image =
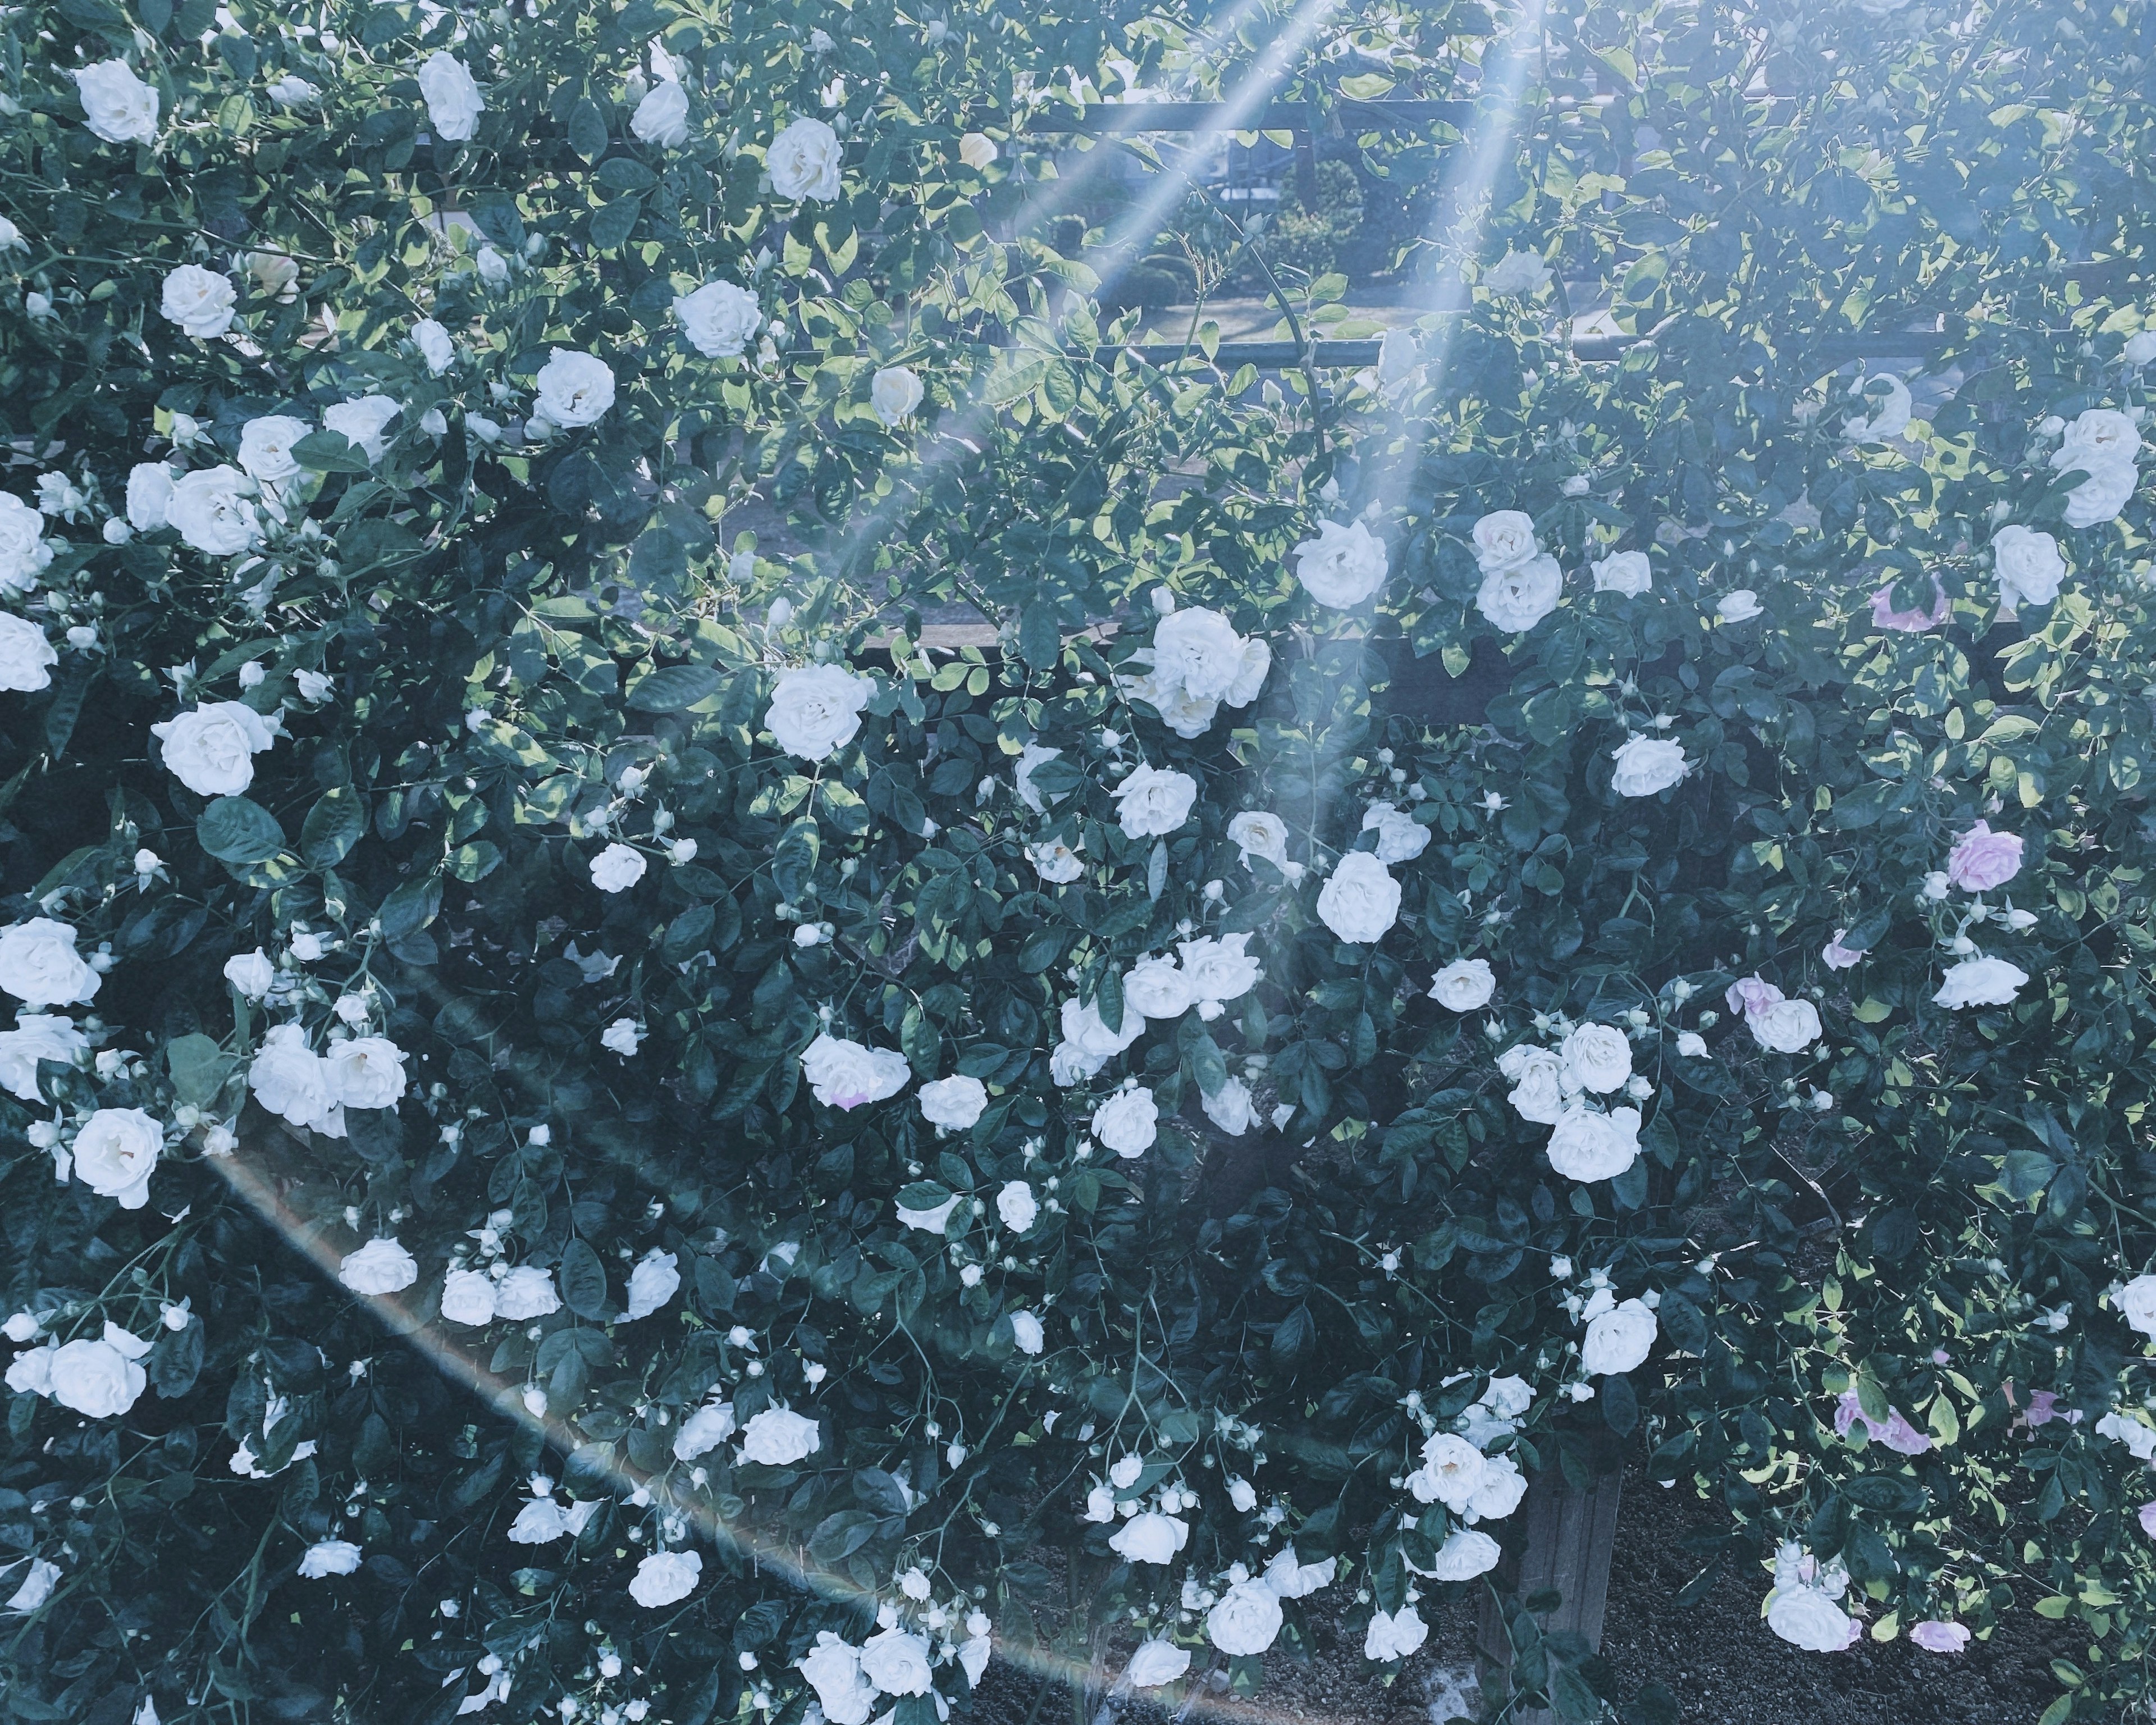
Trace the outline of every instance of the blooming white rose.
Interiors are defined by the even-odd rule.
[[[30,1558],[22,1580],[4,1602],[0,1604],[0,1609],[25,1615],[39,1609],[52,1595],[63,1573],[59,1566],[44,1558]],[[12,1563],[0,1569],[2,1574],[14,1568]],[[137,1720],[134,1725],[150,1725],[150,1722]]]
[[[1630,798],[1652,796],[1676,784],[1686,776],[1691,767],[1680,743],[1662,738],[1635,735],[1613,752],[1612,788],[1620,795]]]
[[[1233,1584],[1209,1612],[1207,1620],[1207,1635],[1215,1646],[1232,1657],[1250,1656],[1263,1653],[1272,1645],[1285,1621],[1280,1599],[1262,1579],[1253,1579]]]
[[[585,352],[556,347],[536,375],[534,415],[558,428],[574,429],[594,425],[611,408],[615,399],[616,382],[611,370],[602,360]]]
[[[1109,1541],[1110,1547],[1128,1562],[1169,1565],[1188,1543],[1189,1529],[1185,1522],[1155,1511],[1147,1511],[1131,1517]]]
[[[1964,960],[1946,971],[1942,986],[1933,997],[1935,1004],[1953,1009],[1976,1007],[2011,1005],[2020,988],[2030,980],[2028,973],[2005,960],[1981,956]]]
[[[737,357],[758,333],[763,320],[756,295],[731,282],[718,281],[706,284],[688,295],[674,299],[673,312],[690,346],[706,358]]]
[[[560,1309],[561,1301],[551,1271],[531,1265],[512,1268],[495,1286],[496,1316],[504,1320],[519,1322],[549,1316]]]
[[[1154,685],[1177,688],[1199,703],[1223,701],[1240,708],[1255,698],[1271,660],[1269,647],[1239,634],[1222,614],[1203,607],[1183,607],[1163,618],[1156,628],[1152,644],[1152,680]],[[1254,647],[1260,659],[1254,681],[1251,677]]]
[[[252,755],[269,749],[275,739],[261,716],[241,701],[201,703],[195,709],[149,727],[161,742],[165,766],[192,791],[203,797],[233,796],[245,791],[253,783]]]
[[[238,290],[228,276],[192,263],[174,267],[164,279],[160,308],[162,315],[189,336],[209,340],[227,332],[234,321]]]
[[[100,1195],[116,1199],[123,1209],[138,1209],[146,1203],[149,1180],[163,1149],[163,1129],[158,1120],[137,1108],[100,1108],[85,1121],[71,1146],[74,1175]]]
[[[35,1105],[42,1100],[37,1076],[39,1062],[48,1060],[69,1065],[89,1050],[87,1038],[74,1029],[72,1018],[32,1013],[18,1013],[15,1029],[0,1033],[0,1086],[18,1099]]]
[[[1717,617],[1725,624],[1733,624],[1751,620],[1763,614],[1755,592],[1748,588],[1738,588],[1732,591],[1717,603]]]
[[[0,691],[38,692],[51,685],[49,669],[59,658],[42,629],[25,619],[0,612]]]
[[[45,524],[44,513],[11,494],[0,493],[0,590],[27,593],[37,586],[39,574],[51,562],[54,552],[43,537]]]
[[[1512,1455],[1486,1457],[1483,1472],[1464,1514],[1468,1522],[1507,1518],[1518,1507],[1526,1494],[1527,1482]]]
[[[833,664],[785,671],[778,679],[764,721],[783,752],[808,761],[823,761],[851,741],[860,730],[860,713],[876,693],[875,682]]]
[[[1429,995],[1452,1012],[1463,1013],[1476,1010],[1487,1004],[1494,994],[1495,978],[1492,968],[1485,958],[1457,959],[1436,973]]]
[[[1029,742],[1024,746],[1013,770],[1014,787],[1021,802],[1036,815],[1046,811],[1044,793],[1033,783],[1033,774],[1040,766],[1061,757],[1063,751]]]
[[[110,1418],[128,1412],[146,1385],[146,1373],[137,1362],[150,1351],[150,1344],[107,1320],[100,1339],[78,1339],[54,1350],[45,1367],[52,1399],[88,1418]]]
[[[2021,604],[2046,605],[2056,599],[2067,568],[2054,536],[2017,525],[2007,525],[1994,534],[1992,549],[2001,610],[2017,609]]]
[[[1491,1535],[1462,1528],[1453,1532],[1435,1555],[1431,1569],[1424,1573],[1440,1581],[1461,1581],[1473,1579],[1492,1570],[1502,1559],[1502,1548]]]
[[[1082,1003],[1074,999],[1063,1002],[1060,1019],[1063,1037],[1089,1058],[1102,1062],[1129,1047],[1145,1031],[1145,1016],[1126,1005],[1118,1027],[1110,1030],[1096,1002]]]
[[[2138,487],[2138,473],[2132,461],[2107,459],[2084,470],[2088,476],[2067,494],[2064,518],[2066,526],[2078,530],[2100,526],[2116,519]]]
[[[968,1130],[978,1122],[987,1106],[988,1092],[982,1081],[962,1074],[923,1084],[917,1095],[922,1117],[940,1129]]]
[[[2140,1418],[2123,1415],[2116,1409],[2097,1420],[2093,1429],[2096,1435],[2125,1445],[2136,1460],[2146,1462],[2156,1460],[2156,1429]],[[33,1356],[19,1356],[19,1362]]]
[[[295,1127],[310,1127],[326,1119],[333,1106],[327,1065],[308,1047],[304,1029],[294,1022],[272,1027],[249,1069],[248,1081],[258,1103]]]
[[[95,995],[102,979],[97,970],[75,953],[76,932],[72,927],[49,918],[37,917],[0,930],[0,989],[33,1008],[86,1003]]]
[[[1208,1118],[1222,1132],[1238,1137],[1255,1122],[1255,1116],[1250,1093],[1246,1085],[1239,1078],[1229,1077],[1219,1089],[1201,1094],[1201,1106]]]
[[[1199,1004],[1202,1016],[1209,1019],[1216,1014],[1206,1007],[1240,999],[1263,978],[1264,973],[1259,959],[1245,950],[1251,935],[1247,931],[1216,937],[1204,937],[1179,942],[1180,967],[1193,999]]]
[[[259,1001],[268,995],[276,979],[275,968],[264,952],[259,947],[251,952],[234,955],[225,962],[222,973],[229,985],[249,1000]]]
[[[886,1695],[918,1696],[928,1694],[933,1683],[927,1640],[896,1625],[869,1638],[860,1651],[861,1671],[866,1680]]]
[[[978,172],[983,171],[998,158],[998,146],[983,132],[969,131],[961,136],[958,154],[961,163]]]
[[[1532,297],[1545,288],[1552,279],[1552,270],[1538,253],[1513,249],[1481,274],[1481,285],[1493,293],[1522,298]]]
[[[677,1292],[681,1283],[677,1255],[654,1249],[634,1266],[628,1283],[628,1304],[622,1316],[624,1322],[639,1321],[662,1309]]]
[[[689,140],[688,104],[684,87],[675,79],[661,79],[639,101],[630,119],[630,131],[637,139],[657,149],[679,150]]]
[[[479,1327],[493,1322],[497,1313],[495,1283],[485,1274],[462,1268],[452,1268],[446,1272],[439,1307],[444,1320],[465,1326]]]
[[[1264,1571],[1264,1579],[1282,1600],[1306,1598],[1332,1583],[1337,1574],[1337,1559],[1330,1556],[1315,1563],[1302,1563],[1291,1544],[1277,1553]]]
[[[1653,1311],[1637,1297],[1627,1299],[1589,1322],[1582,1350],[1582,1368],[1591,1376],[1628,1373],[1645,1361],[1658,1335],[1658,1323]]]
[[[287,72],[267,86],[266,93],[277,107],[287,110],[310,105],[319,100],[321,93],[318,88],[305,80]]]
[[[1176,832],[1188,820],[1199,790],[1195,779],[1178,771],[1141,765],[1127,776],[1111,793],[1118,806],[1119,823],[1127,836],[1136,839]]]
[[[311,428],[302,420],[286,415],[264,415],[249,420],[243,426],[238,459],[242,468],[256,480],[273,484],[295,477],[302,469],[292,452],[293,446],[310,434]]]
[[[680,1602],[694,1590],[701,1579],[701,1555],[694,1552],[653,1552],[642,1559],[628,1589],[634,1602],[647,1609],[658,1609]]]
[[[1603,1114],[1578,1103],[1564,1107],[1557,1120],[1547,1150],[1548,1159],[1555,1171],[1582,1183],[1614,1178],[1628,1170],[1640,1153],[1637,1135],[1641,1117],[1636,1108],[1623,1107]]]
[[[2123,345],[2122,357],[2125,363],[2130,367],[2141,367],[2156,361],[2156,328],[2144,328],[2128,338]]]
[[[1189,1651],[1167,1640],[1153,1637],[1142,1643],[1132,1653],[1124,1679],[1133,1688],[1158,1687],[1176,1681],[1184,1675],[1192,1662]]]
[[[470,140],[485,106],[485,98],[464,62],[445,50],[437,50],[423,64],[417,77],[435,137],[444,141],[458,142]]]
[[[1567,1036],[1559,1050],[1566,1086],[1604,1095],[1620,1088],[1633,1072],[1630,1043],[1622,1032],[1605,1024],[1586,1023],[1575,1027]]]
[[[1402,896],[1401,887],[1375,855],[1357,851],[1344,855],[1317,896],[1317,913],[1339,940],[1351,943],[1371,943],[1380,938],[1397,922]]]
[[[1482,1453],[1464,1438],[1453,1433],[1437,1433],[1427,1439],[1423,1447],[1421,1468],[1410,1479],[1410,1491],[1419,1502],[1440,1502],[1455,1513],[1464,1513],[1481,1482],[1486,1463]]]
[[[1486,513],[1476,521],[1471,537],[1480,570],[1485,576],[1524,567],[1542,555],[1532,517],[1522,511],[1505,510]]]
[[[1380,862],[1389,865],[1410,860],[1420,855],[1430,842],[1430,829],[1389,802],[1380,801],[1372,804],[1363,819],[1361,831],[1376,830],[1379,835],[1375,854]]]
[[[1808,1651],[1827,1652],[1840,1651],[1850,1645],[1858,1626],[1824,1590],[1801,1584],[1788,1588],[1777,1588],[1769,1595],[1767,1611],[1768,1626],[1780,1638]]]
[[[1248,868],[1251,856],[1265,859],[1285,874],[1291,869],[1286,850],[1288,831],[1285,822],[1276,814],[1265,811],[1245,811],[1233,817],[1227,826],[1228,837],[1239,846],[1245,867]]]
[[[2130,1280],[2111,1297],[2112,1304],[2132,1328],[2156,1338],[2156,1275],[2142,1274]]]
[[[1039,1204],[1030,1184],[1022,1179],[1006,1182],[995,1200],[998,1215],[1004,1225],[1018,1234],[1024,1234],[1032,1227],[1039,1214]]]
[[[1096,1139],[1122,1158],[1135,1158],[1152,1147],[1158,1137],[1158,1107],[1152,1090],[1142,1086],[1132,1086],[1118,1091],[1097,1106],[1090,1121],[1091,1130]]]
[[[1319,523],[1317,538],[1300,542],[1294,550],[1296,578],[1305,590],[1321,604],[1344,610],[1362,605],[1383,587],[1389,569],[1385,544],[1359,520],[1346,524],[1328,521]]]
[[[1045,840],[1027,844],[1025,855],[1045,884],[1062,885],[1075,881],[1084,874],[1084,864],[1077,850],[1058,840]]]
[[[832,1725],[867,1725],[877,1691],[862,1675],[858,1651],[829,1630],[819,1632],[816,1646],[796,1664],[816,1693],[825,1718]]]
[[[769,1408],[752,1417],[744,1430],[742,1458],[745,1461],[769,1466],[791,1466],[821,1449],[820,1431],[817,1422],[785,1409]]]
[[[368,1110],[391,1107],[406,1094],[405,1052],[393,1042],[380,1036],[362,1036],[331,1043],[325,1057],[331,1093],[334,1101],[352,1109]]]
[[[2082,411],[2064,433],[2061,447],[2053,455],[2051,465],[2059,470],[2079,466],[2092,470],[2111,464],[2136,462],[2143,443],[2133,416],[2114,408],[2092,408]]]
[[[601,1034],[601,1045],[607,1050],[625,1057],[634,1056],[645,1034],[634,1019],[624,1016],[611,1022]]]
[[[1792,1054],[1800,1052],[1820,1037],[1824,1029],[1816,1008],[1808,1000],[1798,999],[1774,1001],[1757,1013],[1747,1012],[1746,1021],[1758,1043],[1772,1051]]]
[[[1478,611],[1495,627],[1510,633],[1522,633],[1533,628],[1556,608],[1562,593],[1562,573],[1555,557],[1543,553],[1519,566],[1491,571],[1485,575],[1475,600]]]
[[[1152,954],[1139,961],[1125,973],[1122,983],[1126,1009],[1134,1009],[1149,1019],[1172,1019],[1179,1017],[1197,1002],[1189,978],[1170,957]]]
[[[1913,403],[1911,393],[1905,382],[1892,374],[1881,373],[1868,377],[1860,375],[1852,384],[1849,394],[1861,405],[1876,404],[1868,413],[1855,415],[1844,423],[1844,434],[1854,444],[1881,444],[1902,436],[1911,420]],[[1883,396],[1866,393],[1871,385],[1886,385]]]
[[[413,1286],[418,1281],[418,1267],[413,1255],[393,1238],[376,1238],[341,1259],[339,1268],[339,1279],[346,1286],[363,1296],[385,1296]]]
[[[803,1072],[819,1101],[844,1110],[895,1096],[910,1081],[911,1070],[904,1055],[893,1050],[875,1049],[821,1033],[801,1055]]]
[[[1365,1658],[1384,1662],[1395,1662],[1415,1653],[1428,1638],[1428,1627],[1412,1604],[1403,1604],[1396,1614],[1374,1613],[1367,1630],[1363,1651]]]
[[[323,411],[324,429],[339,434],[372,465],[377,464],[387,451],[388,441],[386,432],[388,423],[401,413],[401,404],[384,395],[372,394],[334,404]]]
[[[166,506],[166,520],[192,548],[215,556],[231,556],[247,550],[259,536],[259,526],[251,496],[254,483],[238,468],[223,464],[189,473],[174,483]]]
[[[610,844],[589,862],[589,874],[594,886],[603,893],[616,894],[634,886],[646,873],[647,861],[642,853],[629,845],[617,842]]]
[[[734,1409],[730,1402],[721,1401],[704,1404],[682,1423],[671,1449],[678,1460],[693,1461],[714,1449],[732,1436],[737,1429]]]
[[[1650,590],[1652,584],[1652,567],[1646,552],[1635,550],[1621,552],[1590,563],[1595,592],[1613,592],[1627,596],[1639,596]]]
[[[296,1573],[300,1579],[321,1579],[352,1574],[359,1568],[363,1549],[357,1544],[342,1539],[323,1539],[309,1546],[298,1564]]]
[[[1507,1100],[1522,1118],[1534,1123],[1555,1125],[1566,1105],[1563,1081],[1563,1063],[1554,1051],[1523,1044],[1508,1049],[1498,1060],[1499,1070],[1514,1085]]]
[[[895,429],[913,415],[924,399],[925,388],[917,374],[906,367],[879,368],[872,376],[870,400],[873,411],[886,427]]]
[[[1009,1314],[1014,1344],[1020,1353],[1030,1357],[1040,1355],[1045,1347],[1045,1330],[1040,1319],[1031,1312],[1021,1310]]]
[[[1697,1032],[1686,1031],[1677,1036],[1676,1046],[1677,1054],[1683,1058],[1704,1058],[1708,1051],[1704,1039]]]
[[[88,128],[102,141],[115,144],[151,143],[157,135],[161,100],[157,88],[139,79],[123,60],[114,59],[73,71]]]
[[[412,326],[411,336],[431,375],[440,377],[454,361],[454,349],[452,339],[447,328],[434,318],[417,320]]]
[[[836,199],[839,193],[843,151],[834,129],[820,120],[805,116],[791,122],[773,140],[766,152],[766,167],[778,197],[792,201]]]
[[[162,462],[143,462],[131,466],[128,477],[126,503],[126,517],[136,531],[151,531],[167,525],[169,504],[175,487],[172,469]]]

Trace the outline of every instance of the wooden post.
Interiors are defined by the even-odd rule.
[[[1572,1631],[1599,1650],[1604,1624],[1622,1476],[1616,1469],[1603,1474],[1584,1491],[1573,1487],[1555,1465],[1536,1475],[1522,1506],[1521,1543],[1508,1546],[1496,1576],[1501,1591],[1522,1598],[1550,1589],[1561,1596],[1557,1608],[1537,1615],[1545,1633]],[[1494,1598],[1485,1598],[1478,1626],[1478,1651],[1499,1685],[1506,1683],[1512,1657],[1509,1635]],[[1528,1709],[1514,1715],[1518,1725],[1553,1725],[1553,1715],[1543,1709]]]

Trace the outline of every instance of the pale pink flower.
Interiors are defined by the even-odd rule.
[[[1919,1647],[1935,1653],[1957,1653],[1964,1650],[1970,1638],[1970,1633],[1964,1625],[1933,1620],[1918,1623],[1911,1629],[1911,1640]]]
[[[1852,968],[1862,961],[1866,955],[1862,951],[1851,949],[1842,945],[1842,938],[1847,929],[1837,929],[1822,952],[1822,961],[1831,969],[1844,969]]]
[[[2141,1506],[2137,1512],[2138,1520],[2144,1532],[2153,1538],[2156,1538],[2156,1500]]]
[[[1951,883],[1965,890],[1979,892],[1993,890],[2014,879],[2020,869],[2024,841],[2016,834],[1993,832],[1981,819],[1952,846],[1946,870]]]
[[[1892,583],[1879,589],[1871,599],[1874,626],[1897,632],[1922,633],[1937,627],[1946,619],[1952,606],[1938,578],[1932,578],[1933,601],[1928,610],[1904,611],[1894,609]]]

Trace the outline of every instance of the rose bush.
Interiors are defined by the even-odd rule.
[[[61,2],[10,13],[0,361],[14,463],[0,487],[0,963],[11,1400],[0,1556],[30,1561],[3,1685],[25,1717],[167,1717],[264,1700],[290,1716],[768,1717],[932,1725],[1004,1651],[1055,1646],[1138,1686],[1260,1679],[1317,1605],[1348,1609],[1375,1673],[1423,1645],[1429,1589],[1486,1584],[1534,1473],[1583,1475],[1629,1445],[1732,1512],[1695,1585],[1751,1587],[1778,1634],[1821,1655],[1863,1634],[1950,1653],[2018,1608],[2077,1620],[2051,1725],[2143,1693],[2156,1587],[2148,1538],[2149,1008],[2150,504],[2141,472],[2151,126],[2134,13],[2049,3],[1948,19],[1887,8],[1591,11],[1524,41],[1469,7],[1262,29],[1229,54],[1176,8],[734,13],[724,33],[662,0],[522,15]],[[1024,123],[1106,93],[1455,95],[1463,63],[1522,84],[1517,116],[1490,101],[1488,225],[1452,227],[1443,130],[1389,146],[1385,172],[1429,218],[1428,306],[1368,375],[1224,367],[1204,331],[1166,368],[1122,350],[1114,147],[1065,148]],[[1510,1609],[1523,1685],[1572,1717],[1595,1712],[1598,1671]],[[920,608],[960,601],[997,626],[994,649],[927,647]],[[1339,325],[1339,281],[1276,282],[1286,334]],[[1625,356],[1588,363],[1563,318],[1603,292]]]

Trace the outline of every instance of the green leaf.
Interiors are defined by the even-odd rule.
[[[274,815],[245,797],[220,797],[210,803],[197,823],[198,837],[204,850],[218,860],[239,865],[264,862],[278,855],[285,847],[285,836]]]
[[[292,446],[291,454],[302,467],[318,472],[365,474],[372,470],[365,453],[339,432],[326,429],[310,434]]]
[[[311,809],[302,824],[301,854],[307,863],[316,869],[330,869],[341,864],[365,832],[367,813],[364,803],[357,792],[349,787],[338,787],[326,793]]]
[[[2040,1151],[2020,1149],[2008,1152],[2003,1158],[2001,1184],[2015,1199],[2026,1202],[2039,1196],[2051,1182],[2057,1170],[2057,1163]]]
[[[230,1059],[218,1041],[202,1033],[192,1033],[175,1039],[167,1045],[166,1059],[178,1101],[204,1110],[213,1106],[223,1087],[231,1065]]]
[[[603,1322],[610,1316],[606,1272],[596,1252],[585,1240],[572,1238],[564,1248],[558,1271],[563,1300],[573,1313],[589,1321]]]
[[[587,162],[594,162],[605,151],[608,145],[608,131],[605,119],[597,103],[588,96],[579,99],[572,112],[567,126],[567,141],[572,149]]]
[[[708,666],[685,665],[657,668],[643,676],[629,690],[628,706],[639,711],[658,713],[680,711],[710,697],[719,690],[721,680],[717,672]]]
[[[642,198],[632,193],[611,201],[593,214],[590,223],[590,241],[593,249],[602,252],[617,250],[628,241],[641,213]]]
[[[1024,606],[1021,613],[1019,650],[1028,666],[1036,672],[1052,670],[1060,660],[1062,648],[1060,624],[1054,603],[1039,599]]]

